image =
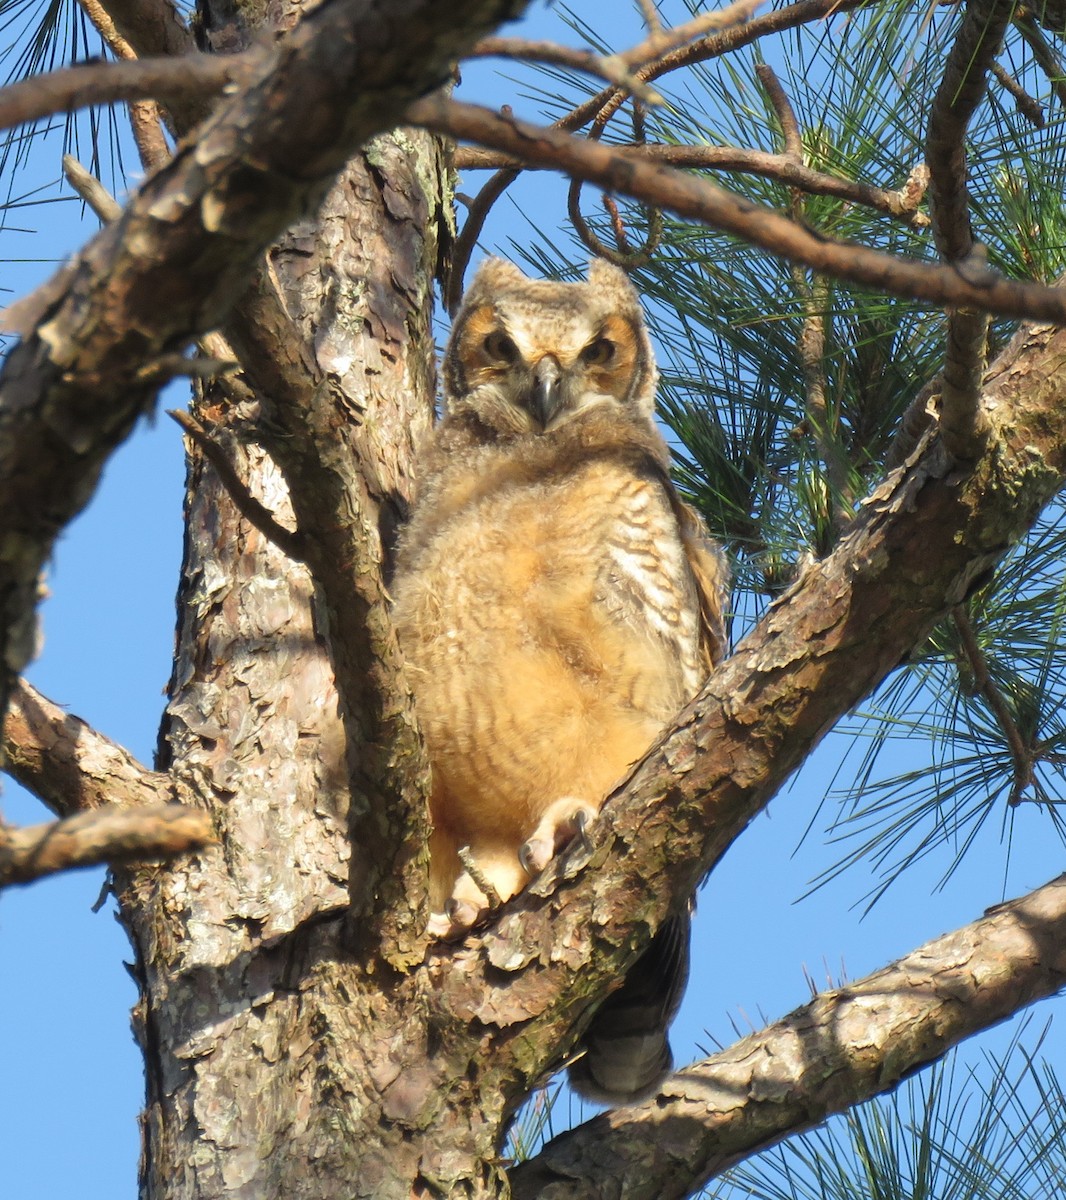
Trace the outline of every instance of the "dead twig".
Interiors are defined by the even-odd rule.
[[[487,899],[489,912],[495,911],[502,906],[503,900],[494,886],[482,870],[473,855],[469,846],[462,846],[457,851],[457,855],[463,867]]]
[[[1001,64],[994,62],[991,69],[994,76],[1001,85],[1014,99],[1017,110],[1038,129],[1042,129],[1046,125],[1043,109],[1039,102],[1027,92]]]
[[[480,40],[469,57],[502,57],[565,67],[598,77],[651,105],[662,104],[662,97],[638,78],[620,55],[600,55],[590,51],[564,46],[556,42],[508,37],[497,37]]]
[[[131,127],[142,166],[147,171],[153,170],[169,160],[171,152],[164,133],[162,113],[156,100],[137,100],[129,103],[129,111]],[[81,7],[116,58],[134,61],[138,57],[133,48],[117,29],[110,15],[98,0],[79,0]]]
[[[102,222],[106,224],[116,219],[122,213],[122,207],[101,182],[94,176],[75,158],[69,154],[64,154],[62,161],[62,168],[65,177],[75,191]]]
[[[169,416],[177,422],[210,462],[238,511],[254,527],[291,559],[300,562],[306,562],[306,550],[302,536],[296,531],[289,530],[278,522],[273,513],[252,495],[232,464],[228,455],[203,426],[188,413],[178,410],[167,410]]]
[[[917,209],[923,199],[927,176],[923,169],[918,180],[909,180],[902,189],[890,190],[817,171],[784,155],[759,150],[726,146],[680,145],[649,143],[645,145],[613,144],[612,149],[625,156],[679,168],[706,169],[768,178],[809,194],[830,196],[892,216],[915,228],[927,228],[929,217]],[[454,155],[455,166],[461,170],[504,169],[546,169],[540,165],[482,147],[459,146]]]
[[[1029,47],[1036,62],[1047,78],[1051,88],[1060,106],[1066,108],[1066,70],[1054,47],[1048,40],[1042,28],[1034,21],[1029,13],[1019,12],[1014,23],[1018,31]]]
[[[1025,791],[1033,782],[1036,754],[1026,743],[1019,729],[1005,697],[990,676],[986,659],[976,637],[966,605],[960,605],[953,610],[952,616],[976,690],[986,699],[1006,740],[1013,764],[1014,781],[1008,803],[1016,807],[1021,801]]]

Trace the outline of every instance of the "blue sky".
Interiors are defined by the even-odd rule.
[[[870,882],[849,873],[797,904],[812,878],[837,858],[816,832],[795,852],[813,813],[829,786],[840,748],[831,742],[741,838],[699,896],[692,980],[672,1038],[679,1063],[793,1008],[808,999],[805,970],[820,984],[866,973],[946,930],[975,918],[989,905],[1043,883],[1062,869],[1062,848],[1033,809],[1020,808],[1009,868],[994,836],[986,837],[943,891],[934,892],[944,859],[916,867],[864,920],[855,906]],[[0,897],[1,1025],[5,1038],[5,1074],[0,1091],[0,1195],[18,1200],[78,1195],[84,1200],[135,1196],[142,1071],[127,1019],[136,992],[122,964],[131,954],[110,902],[93,914],[104,872],[88,870],[9,890]],[[63,537],[49,573],[50,597],[43,606],[45,648],[29,677],[43,691],[150,763],[170,664],[181,537],[183,466],[180,432],[165,415],[143,423],[109,465],[97,497]],[[52,272],[53,265],[90,235],[96,222],[71,204],[16,211],[6,221],[35,227],[31,235],[0,228],[3,285],[17,295]],[[527,215],[549,230],[564,216],[559,185],[537,176],[497,207],[484,247],[507,252],[509,242],[531,237]],[[537,115],[491,63],[464,67],[464,92]],[[53,135],[15,187],[18,193],[57,179],[61,140]],[[39,803],[6,783],[2,800],[5,819],[20,825],[48,819]],[[555,15],[537,6],[529,30],[531,36],[560,36]],[[169,391],[159,409],[185,404],[180,385]],[[982,1040],[992,1049],[1007,1044],[1006,1027]],[[1045,1052],[1062,1052],[1061,1038],[1055,1030]]]

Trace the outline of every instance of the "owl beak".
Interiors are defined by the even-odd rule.
[[[547,354],[537,362],[533,370],[533,382],[529,403],[530,411],[540,424],[542,429],[546,429],[562,405],[564,398],[561,369],[557,359]]]

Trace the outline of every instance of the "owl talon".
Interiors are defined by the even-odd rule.
[[[465,933],[488,911],[469,902],[456,899],[452,897],[445,902],[445,911],[430,914],[427,924],[427,931],[430,936],[437,939],[449,939]]]
[[[572,798],[563,798],[549,807],[533,834],[519,849],[519,859],[526,872],[533,876],[543,870],[555,855],[577,837],[586,849],[589,845],[587,832],[597,814],[596,807]]]
[[[544,839],[532,838],[521,845],[518,852],[520,863],[529,876],[537,875],[547,866],[554,854],[554,838],[550,842]]]

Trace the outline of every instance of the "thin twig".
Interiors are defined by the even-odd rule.
[[[663,28],[662,20],[653,0],[635,0],[648,30],[653,33],[660,33]]]
[[[718,31],[748,22],[756,10],[764,4],[766,0],[736,0],[723,8],[702,13],[683,24],[669,28],[653,28],[646,40],[619,56],[630,66],[645,64],[705,36],[712,31]]]
[[[306,562],[306,550],[301,533],[289,530],[278,522],[273,513],[255,498],[237,473],[225,451],[190,414],[177,410],[167,410],[168,414],[176,421],[210,461],[237,510],[261,533],[292,560]]]
[[[64,870],[104,863],[131,862],[168,858],[217,841],[210,815],[205,811],[178,804],[160,804],[132,809],[103,808],[37,826],[22,828],[0,827],[0,886],[26,882]]]
[[[986,267],[968,271],[899,256],[818,234],[770,209],[717,186],[704,178],[626,157],[605,144],[571,136],[557,129],[539,127],[474,105],[462,104],[435,93],[411,104],[406,113],[407,122],[453,137],[477,141],[597,184],[604,189],[635,198],[733,234],[785,260],[802,263],[813,270],[888,293],[939,305],[970,306],[998,314],[1066,324],[1066,291],[1038,284],[1007,279]]]
[[[1014,781],[1009,800],[1011,807],[1021,803],[1025,790],[1033,783],[1035,756],[1024,740],[1005,698],[990,676],[986,659],[977,640],[966,605],[959,605],[951,612],[977,690],[984,696],[992,710],[1008,745],[1013,765]]]
[[[72,155],[66,153],[62,159],[62,168],[65,177],[75,191],[105,225],[118,218],[122,211],[122,207],[101,182],[94,176]]]
[[[651,105],[663,104],[663,98],[635,75],[622,57],[617,55],[600,55],[590,51],[565,46],[551,41],[506,37],[497,37],[480,40],[469,57],[501,57],[561,66],[598,77]]]
[[[1035,60],[1047,78],[1051,88],[1060,106],[1066,109],[1066,71],[1060,58],[1044,32],[1028,14],[1019,14],[1014,23],[1020,34],[1029,46]]]
[[[486,897],[489,911],[494,911],[502,906],[503,901],[497,890],[481,869],[468,846],[462,846],[457,850],[457,855],[462,865],[473,881]]]
[[[1000,63],[994,62],[991,69],[994,76],[1001,85],[1014,99],[1017,110],[1038,129],[1043,129],[1046,125],[1043,108],[1037,100],[1028,93]]]

